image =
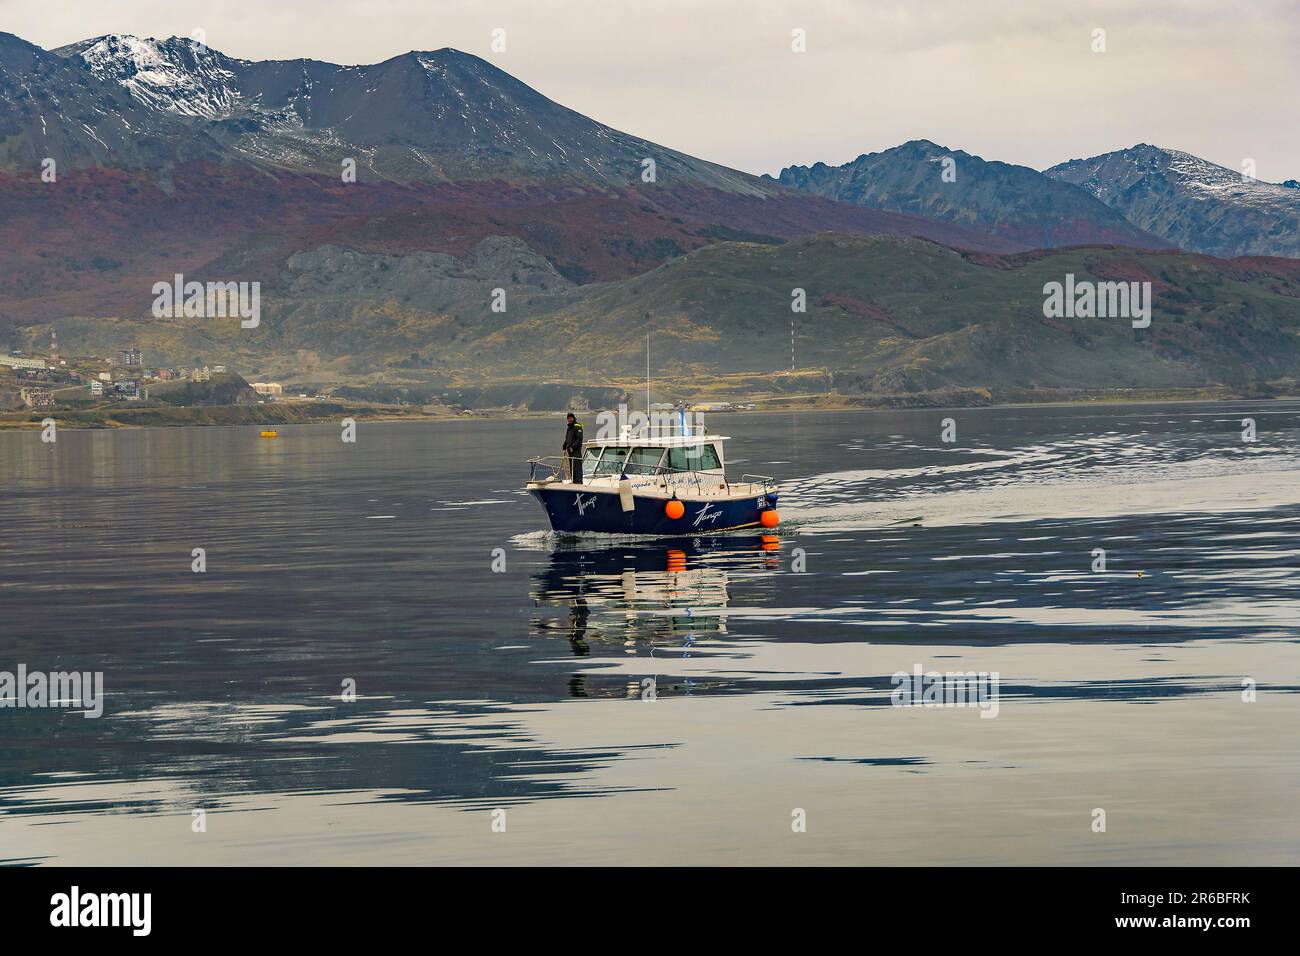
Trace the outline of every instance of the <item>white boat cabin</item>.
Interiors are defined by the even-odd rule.
[[[692,426],[683,424],[670,430],[645,425],[633,431],[625,430],[615,439],[596,439],[585,442],[582,464],[583,484],[591,490],[617,489],[625,474],[636,494],[688,498],[743,497],[761,494],[775,486],[771,479],[747,475],[739,482],[727,482],[723,442],[730,440],[728,436],[709,435],[704,425]],[[548,459],[534,459],[534,484],[571,483],[561,459],[552,459],[559,464],[542,464]],[[550,477],[537,478],[537,466],[551,469]]]

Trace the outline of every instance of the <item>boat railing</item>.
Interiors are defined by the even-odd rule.
[[[662,477],[665,490],[675,493],[678,488],[692,488],[698,494],[702,492],[704,482],[722,477],[712,472],[684,469],[676,469],[661,465],[629,465],[623,463],[618,475],[588,473],[583,476],[588,479],[597,477],[604,478],[625,474],[638,477]],[[545,456],[528,460],[530,469],[529,482],[545,482],[558,479],[569,480],[569,475],[564,456]],[[766,489],[775,485],[774,478],[759,478],[756,483],[762,483]],[[744,476],[742,483],[753,476]]]
[[[529,481],[534,482],[545,480],[551,480],[555,478],[568,478],[565,456],[544,456],[529,459]]]
[[[761,484],[764,488],[765,493],[769,493],[777,487],[777,483],[775,477],[767,476],[747,474],[741,476],[740,483]]]
[[[697,495],[702,491],[701,474],[707,474],[696,471],[669,468],[657,465],[651,473],[663,477],[665,489],[671,491],[676,494],[678,485],[693,487]]]
[[[624,427],[622,431],[622,437],[628,439],[645,439],[683,437],[706,437],[709,433],[707,427],[703,422],[687,423],[676,421],[668,423],[643,422],[634,427]]]

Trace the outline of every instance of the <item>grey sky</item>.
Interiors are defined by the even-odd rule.
[[[305,56],[342,63],[375,62],[409,50],[452,46],[484,57],[561,103],[610,125],[692,154],[753,172],[774,172],[788,163],[837,162],[920,137],[990,158],[1040,167],[1143,142],[1183,149],[1234,169],[1252,157],[1263,180],[1300,177],[1300,0],[727,0],[83,0],[0,0],[0,28],[47,47],[110,32],[162,37],[204,31],[207,43],[230,55],[253,59]],[[807,32],[807,53],[791,52],[791,30]],[[506,30],[506,52],[490,51],[491,30]],[[1090,51],[1094,28],[1106,29],[1106,53]]]

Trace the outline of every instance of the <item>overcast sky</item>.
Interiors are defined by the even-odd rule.
[[[758,173],[819,161],[835,164],[911,139],[924,138],[991,159],[1042,167],[1143,142],[1182,149],[1235,169],[1251,157],[1262,180],[1300,179],[1300,0],[711,0],[0,0],[0,28],[48,48],[107,32],[162,37],[203,31],[210,47],[248,59],[307,57],[348,64],[376,62],[413,49],[452,47],[483,56],[551,98],[608,125],[723,164]],[[807,52],[792,52],[791,32],[806,30]],[[490,50],[492,29],[505,29],[506,51]],[[1106,53],[1092,53],[1093,30],[1105,29]]]

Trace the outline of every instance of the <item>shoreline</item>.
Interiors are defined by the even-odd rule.
[[[99,409],[33,409],[0,413],[0,432],[39,430],[44,419],[52,418],[60,429],[86,431],[149,428],[271,426],[334,423],[348,417],[367,422],[393,421],[523,420],[564,415],[564,409],[485,409],[465,412],[427,411],[411,406],[380,406],[372,404],[312,403],[287,402],[268,405],[242,406],[140,407],[118,406]],[[1300,394],[1250,395],[1226,389],[1191,390],[1199,394],[1171,394],[1169,389],[1147,394],[1129,392],[1063,397],[1058,400],[959,401],[965,394],[934,395],[919,401],[899,401],[900,396],[858,396],[830,393],[806,399],[784,399],[768,395],[736,400],[738,404],[759,403],[758,409],[713,409],[700,414],[776,414],[798,412],[972,411],[985,409],[1092,406],[1199,404],[1251,401],[1267,402],[1300,400]]]

